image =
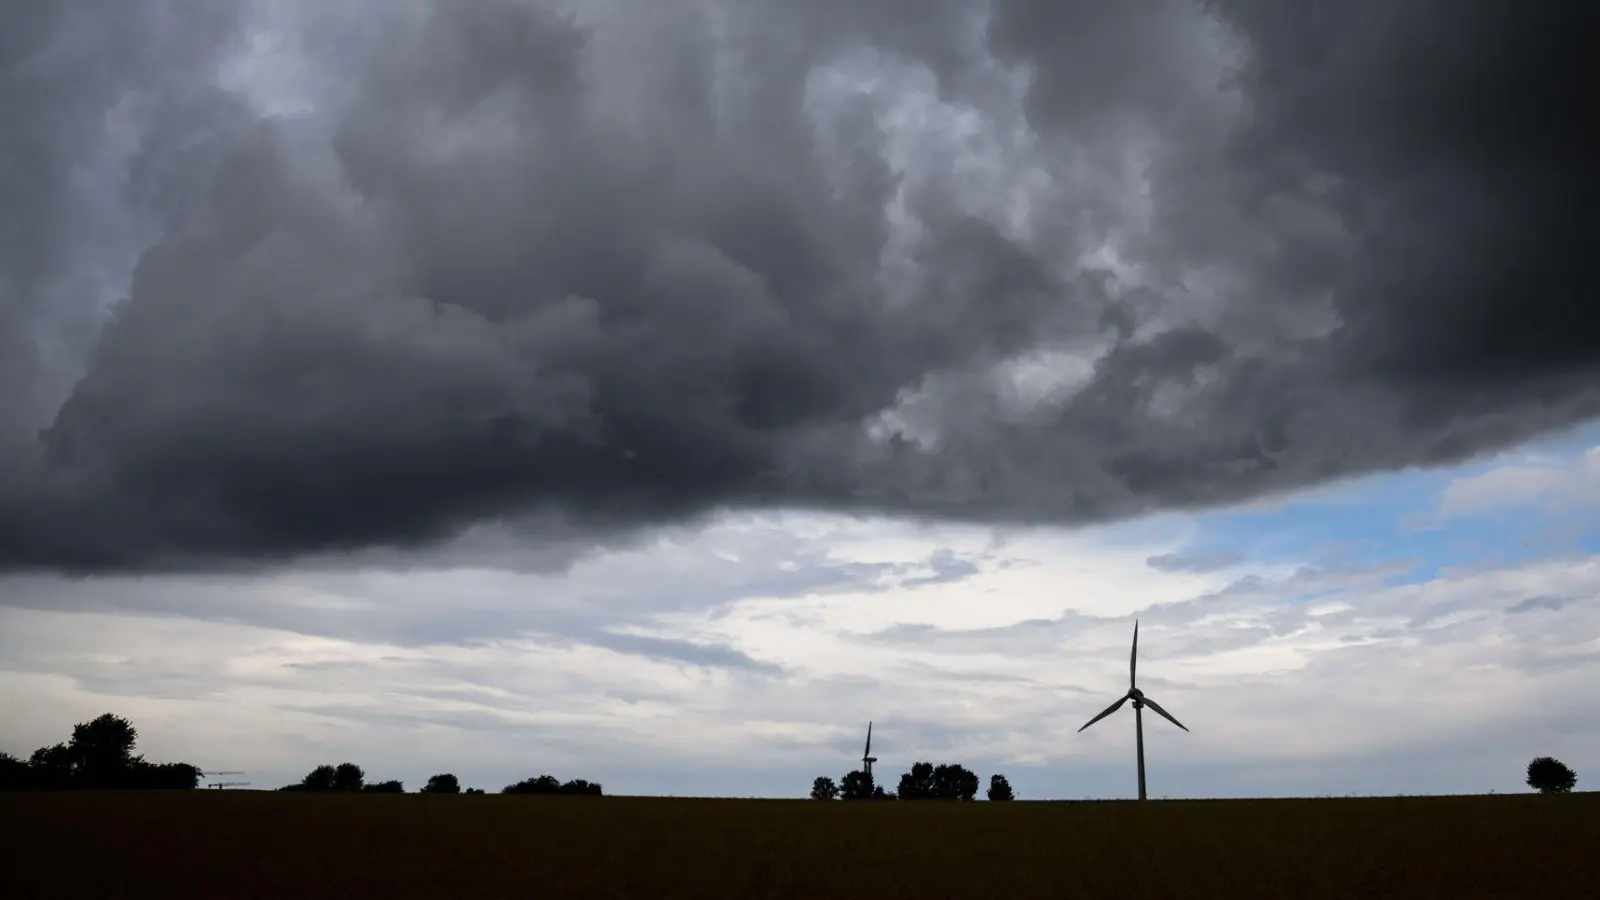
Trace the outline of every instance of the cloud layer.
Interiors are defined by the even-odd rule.
[[[1581,83],[1592,5],[1370,0],[1289,9],[1266,0],[1091,2],[751,3],[562,4],[495,0],[352,4],[218,3],[130,0],[108,18],[79,3],[25,4],[0,12],[0,95],[8,121],[0,186],[22,223],[0,239],[0,565],[13,569],[185,569],[443,541],[477,522],[531,515],[571,544],[729,507],[803,506],[1004,521],[1088,522],[1242,499],[1372,470],[1453,460],[1594,416],[1600,335],[1586,309],[1595,192]]]
[[[0,728],[0,750],[25,753],[108,708],[134,718],[154,755],[247,772],[255,787],[297,780],[313,763],[349,759],[415,787],[441,767],[489,789],[542,772],[598,778],[616,793],[802,796],[815,774],[841,775],[859,753],[865,722],[872,719],[880,770],[896,775],[917,760],[961,761],[983,774],[1006,772],[1026,798],[1123,797],[1134,791],[1132,723],[1125,713],[1079,735],[1075,730],[1125,689],[1132,616],[1141,619],[1140,685],[1193,731],[1145,723],[1155,796],[1516,791],[1527,759],[1549,752],[1585,773],[1599,765],[1600,707],[1587,687],[1600,671],[1600,568],[1593,559],[1550,558],[1434,576],[1401,559],[1342,566],[1311,540],[1289,564],[1244,560],[1217,571],[1157,571],[1145,563],[1153,553],[1181,553],[1204,520],[1069,533],[1034,528],[1000,541],[990,528],[921,527],[827,516],[733,517],[690,538],[604,556],[557,576],[468,569],[401,576],[379,571],[238,577],[12,578],[0,596],[0,690],[18,702]],[[653,597],[637,591],[642,571],[652,572]],[[1277,524],[1291,534],[1301,514],[1287,511]]]

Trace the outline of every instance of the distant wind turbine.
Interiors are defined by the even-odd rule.
[[[871,756],[871,744],[872,724],[869,720],[869,728],[867,734],[866,743],[862,760],[863,766],[863,771],[870,784],[872,777],[872,764],[878,761],[876,757]]]
[[[1138,788],[1138,800],[1147,800],[1143,733],[1142,726],[1142,709],[1145,705],[1184,731],[1190,731],[1154,701],[1147,697],[1136,686],[1138,623],[1136,619],[1130,663],[1130,688],[1126,694],[1079,729],[1079,733],[1115,712],[1131,699],[1136,716],[1136,733]]]

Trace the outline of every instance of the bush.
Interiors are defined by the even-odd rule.
[[[1528,764],[1526,776],[1526,784],[1544,794],[1568,793],[1575,787],[1577,780],[1576,773],[1558,760],[1548,756],[1536,758]]]
[[[598,783],[589,782],[583,779],[576,779],[563,783],[553,776],[546,774],[533,779],[529,779],[504,787],[500,793],[505,794],[542,795],[554,795],[558,794],[599,796],[603,794],[602,786]]]
[[[455,775],[450,773],[444,773],[431,776],[421,791],[425,793],[456,794],[461,792],[459,781]]]

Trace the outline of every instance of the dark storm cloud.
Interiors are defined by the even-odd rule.
[[[986,31],[967,3],[658,4],[645,16],[593,2],[567,13],[507,0],[318,7],[262,4],[300,53],[315,112],[252,122],[208,74],[239,54],[247,5],[140,2],[105,20],[78,4],[9,4],[0,16],[7,140],[6,200],[32,223],[0,241],[6,473],[0,476],[0,566],[81,570],[193,568],[443,540],[472,524],[540,509],[565,521],[563,540],[681,519],[721,506],[802,505],[955,517],[1082,522],[1230,501],[1374,469],[1450,460],[1595,415],[1597,336],[1583,267],[1595,246],[1582,65],[1590,4],[1363,0],[1301,8],[1266,2],[996,0]],[[896,173],[870,100],[816,99],[819,68],[869,47],[879,65],[926,64],[944,96],[1012,126],[989,53],[1033,72],[1024,108],[1052,182],[1030,193],[1037,233],[1026,237],[969,210],[966,175],[923,159],[915,176]],[[1028,413],[1006,413],[988,371],[1025,351],[1066,346],[1102,350],[1083,389]],[[82,273],[134,245],[143,249],[122,303],[83,364],[48,362],[39,348],[85,307]],[[71,162],[119,139],[134,145],[107,175],[146,241],[96,236],[74,186]],[[1147,281],[1133,290],[1075,257],[1114,237]],[[891,410],[926,433],[880,440],[867,425]],[[138,110],[131,138],[104,132],[113,109]],[[886,209],[896,195],[920,228],[909,239]],[[1140,211],[1126,173],[1140,164],[1151,207]]]
[[[204,142],[162,143],[152,122],[197,139],[229,114],[228,100],[194,76],[226,49],[236,16],[228,4],[192,4],[154,0],[115,4],[64,0],[6,4],[0,15],[0,204],[6,211],[0,222],[0,455],[8,463],[26,436],[48,422],[71,388],[70,369],[91,342],[104,290],[121,291],[105,258],[132,255],[128,231],[137,228],[141,214],[169,212],[204,166]],[[137,141],[147,133],[154,138],[142,148]]]

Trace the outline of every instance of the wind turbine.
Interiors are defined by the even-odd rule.
[[[869,720],[869,728],[867,734],[866,743],[862,760],[863,766],[863,772],[870,785],[872,782],[872,764],[876,762],[878,758],[871,756],[871,742],[872,724]]]
[[[1146,696],[1136,686],[1138,623],[1136,618],[1130,665],[1130,688],[1126,694],[1079,729],[1079,733],[1120,709],[1128,701],[1132,699],[1136,717],[1136,733],[1138,788],[1138,800],[1147,800],[1142,720],[1142,708],[1146,706],[1184,731],[1189,730],[1155,702]]]

